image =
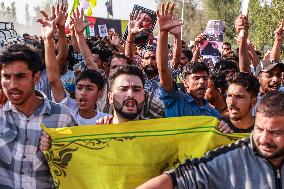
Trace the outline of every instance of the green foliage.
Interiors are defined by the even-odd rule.
[[[208,15],[208,19],[213,20],[224,20],[225,22],[225,41],[234,42],[234,38],[236,34],[234,27],[235,20],[240,13],[241,0],[203,0],[204,10]]]
[[[261,5],[261,3],[257,0],[251,0],[250,7],[249,19],[250,23],[250,37],[253,42],[257,48],[258,49],[262,51],[264,50],[264,47],[268,45],[270,48],[273,46],[274,38],[274,32],[279,25],[280,21],[284,18],[283,12],[284,14],[284,1],[282,0],[273,0],[271,4],[272,5],[265,4]]]

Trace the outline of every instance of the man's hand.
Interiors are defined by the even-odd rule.
[[[230,128],[228,124],[224,121],[221,120],[219,123],[218,127],[217,125],[219,131],[220,131],[225,134],[233,133],[233,132]]]
[[[282,19],[282,20],[279,27],[275,30],[274,35],[275,33],[275,39],[277,40],[281,40],[282,42],[284,35],[284,28],[283,30],[284,24],[284,19]]]
[[[87,26],[91,24],[89,23],[87,23],[83,21],[84,13],[83,9],[82,8],[80,13],[78,7],[73,13],[71,17],[72,23],[74,23],[74,28],[77,35],[82,35]]]
[[[113,115],[108,115],[106,116],[105,116],[101,118],[96,121],[96,125],[100,125],[111,124],[113,117]]]
[[[246,17],[247,16],[239,15],[236,20],[235,23],[235,28],[237,33],[239,34],[241,30],[242,31],[243,30],[244,31],[244,35],[247,36],[248,34],[249,25],[248,18]]]
[[[166,5],[163,3],[161,4],[161,8],[157,10],[158,24],[159,22],[160,31],[163,32],[163,31],[167,32],[176,33],[179,31],[180,27],[182,24],[178,19],[174,18],[173,14],[174,10],[174,7],[175,5],[172,1],[171,6],[169,2],[167,2]]]
[[[47,151],[51,148],[51,141],[50,137],[47,133],[43,131],[42,134],[40,141],[40,148],[42,152]]]
[[[142,13],[142,11],[135,11],[135,13],[134,14],[130,14],[128,25],[129,35],[134,36],[132,37],[136,36],[136,35],[146,29],[142,27],[141,28],[141,24],[144,19],[146,13]]]
[[[66,6],[62,3],[59,5],[58,3],[56,7],[55,14],[58,20],[57,25],[58,29],[61,30],[65,30],[65,26],[66,20],[68,15],[66,11],[67,11],[67,10]]]
[[[41,24],[41,28],[42,34],[45,40],[46,39],[50,39],[54,37],[54,35],[57,31],[57,27],[56,26],[58,21],[58,17],[57,19],[55,13],[55,8],[53,5],[51,8],[51,16],[49,17],[47,13],[43,11],[40,11],[44,18],[45,19],[38,19],[37,22],[39,22]]]

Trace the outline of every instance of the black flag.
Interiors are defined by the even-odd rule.
[[[107,8],[107,13],[112,16],[113,16],[112,2],[112,0],[108,0],[105,4]]]

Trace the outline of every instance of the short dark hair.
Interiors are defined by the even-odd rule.
[[[241,72],[237,72],[239,73],[236,73],[228,79],[228,84],[236,84],[240,85],[244,87],[249,94],[250,92],[251,97],[257,97],[259,92],[260,84],[257,78],[254,76],[248,73]]]
[[[239,73],[239,68],[235,62],[230,60],[221,60],[215,64],[214,68],[214,72],[224,73],[225,70],[230,69],[235,69],[237,73],[238,71]]]
[[[223,45],[227,45],[231,47],[231,43],[227,42],[224,42]]]
[[[122,65],[118,67],[112,71],[111,72],[109,76],[110,83],[111,89],[113,85],[116,78],[121,75],[123,74],[132,75],[138,76],[141,80],[143,84],[143,87],[145,83],[144,76],[142,70],[141,70],[135,65]]]
[[[119,54],[114,54],[112,58],[112,59],[117,58],[124,59],[128,62],[125,62],[129,65],[132,65],[132,62],[130,58],[124,54],[122,53],[117,53]]]
[[[284,116],[284,92],[276,91],[268,93],[258,102],[256,109],[256,112],[261,114],[266,117],[283,116]]]
[[[193,55],[192,51],[191,51],[188,49],[183,49],[182,52],[188,59],[190,62],[193,57]]]
[[[39,54],[37,53],[29,47],[19,44],[15,44],[7,46],[1,50],[0,55],[0,63],[5,65],[8,64],[9,64],[15,61],[22,61],[26,63],[28,67],[28,69],[32,71],[33,75],[39,71],[42,64],[42,60]]]
[[[216,89],[220,88],[222,91],[222,93],[226,93],[225,92],[228,88],[228,84],[226,80],[226,76],[224,74],[220,73],[212,72],[211,74],[210,72],[209,78],[212,82],[212,85],[213,83],[215,89]]]
[[[82,80],[86,80],[86,79],[90,80],[91,83],[95,83],[99,91],[103,89],[104,85],[105,81],[104,83],[104,79],[103,77],[99,72],[95,70],[88,69],[83,71],[77,76],[75,84],[77,85],[78,82]]]
[[[111,58],[112,57],[112,53],[110,49],[106,47],[93,47],[91,50],[92,54],[98,54],[98,55],[102,62],[108,62]]]
[[[209,70],[207,65],[203,62],[193,62],[193,63],[185,65],[184,69],[183,70],[183,77],[184,79],[189,75],[202,71],[208,72],[207,73],[209,76]]]

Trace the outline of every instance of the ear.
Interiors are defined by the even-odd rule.
[[[252,106],[255,106],[257,102],[257,97],[254,97],[251,102]]]
[[[40,72],[36,72],[38,73],[35,73],[34,78],[34,85],[37,85],[40,80]]]
[[[183,79],[183,83],[185,88],[188,88],[188,83],[187,79]]]
[[[113,93],[111,92],[109,92],[108,95],[109,104],[113,104]]]
[[[98,100],[102,98],[103,94],[103,90],[99,90],[101,91],[98,91],[98,97],[97,98]]]
[[[222,91],[219,87],[216,91],[217,91],[217,95],[223,96]]]

